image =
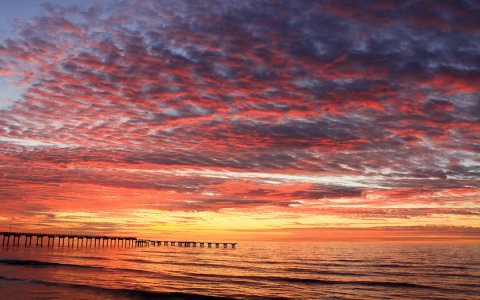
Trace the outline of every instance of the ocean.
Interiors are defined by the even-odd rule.
[[[480,299],[480,244],[374,243],[321,242],[315,243],[271,242],[240,242],[235,249],[199,248],[184,248],[167,246],[136,248],[56,248],[17,247],[0,248],[0,299],[237,299]]]

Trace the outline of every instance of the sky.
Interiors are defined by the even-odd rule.
[[[159,1],[1,1],[0,12],[0,228],[23,231],[134,235],[140,237],[194,239],[306,241],[341,240],[443,240],[480,241],[480,2],[466,0],[444,1]]]

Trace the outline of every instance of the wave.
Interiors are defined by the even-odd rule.
[[[407,264],[397,263],[383,263],[381,264],[375,264],[375,267],[386,268],[398,268],[407,269],[418,268],[439,269],[446,269],[465,270],[472,269],[472,268],[468,266],[448,265],[437,265],[415,264],[411,263]]]
[[[284,277],[280,276],[261,276],[239,275],[227,275],[211,274],[189,273],[184,274],[196,277],[207,276],[211,278],[234,279],[241,279],[255,281],[263,281],[280,282],[295,283],[311,285],[341,285],[364,286],[373,286],[397,288],[429,289],[432,290],[442,290],[446,291],[449,290],[454,291],[452,289],[441,288],[434,286],[405,282],[385,281],[373,281],[355,280],[349,281],[324,279],[310,278]]]
[[[110,270],[129,272],[145,274],[167,276],[173,278],[179,278],[179,276],[174,276],[162,273],[139,269],[138,269],[107,267],[91,265],[86,265],[65,263],[61,263],[49,262],[33,260],[24,260],[4,259],[0,259],[0,264],[13,265],[31,267],[38,268],[57,267],[70,268],[93,269],[97,270],[112,271]]]
[[[394,276],[399,278],[404,277],[413,277],[418,276],[419,272],[415,270],[407,272],[401,272],[401,270],[396,272],[388,270],[384,271],[385,270],[374,270],[376,271],[362,272],[355,273],[355,276],[386,276],[390,277]],[[421,274],[422,277],[430,277],[449,278],[449,279],[458,277],[465,278],[480,278],[480,275],[474,275],[466,273],[434,272],[426,272],[422,271]],[[318,274],[322,274],[320,271]]]
[[[439,268],[444,269],[448,269],[465,270],[472,269],[471,267],[467,266],[449,265],[433,265],[428,267],[434,269]]]
[[[174,262],[156,261],[141,259],[123,259],[123,261],[138,263],[146,264],[163,265],[187,266],[201,267],[222,268],[227,268],[247,270],[252,270],[252,267],[248,266],[233,265],[229,264],[230,265],[222,264],[218,264],[203,262]],[[255,267],[255,269],[259,269],[270,270],[264,268]]]
[[[418,274],[414,272],[403,272],[383,271],[377,270],[373,271],[345,272],[341,271],[323,270],[318,269],[316,270],[300,268],[285,268],[281,271],[292,273],[294,274],[321,275],[348,276],[360,277],[367,276],[367,277],[374,276],[395,276],[399,278],[404,277],[413,276],[417,276]],[[480,278],[480,275],[475,275],[464,273],[449,273],[431,272],[427,273],[423,272],[422,275],[427,276],[447,278],[459,277],[466,278]]]
[[[67,258],[77,258],[85,260],[98,260],[107,261],[112,259],[106,257],[88,256],[84,256],[66,255],[52,255],[52,257]]]
[[[356,259],[337,259],[334,261],[345,262],[357,262],[361,263],[368,262],[372,262],[368,260]]]
[[[64,283],[41,280],[29,280],[0,276],[0,280],[8,281],[23,282],[23,283],[40,285],[61,287],[75,289],[81,289],[96,292],[99,294],[108,294],[111,296],[117,296],[130,299],[148,299],[185,300],[189,299],[196,300],[225,300],[234,299],[236,298],[206,295],[190,293],[174,292],[162,292],[126,289],[118,289],[101,287],[88,285],[68,283]]]
[[[310,269],[298,268],[285,268],[281,271],[287,272],[304,274],[317,275],[326,275],[347,276],[357,276],[361,275],[359,273],[345,272],[338,271],[324,270],[318,270],[320,269],[314,270]]]
[[[26,260],[4,259],[0,259],[0,264],[15,265],[27,266],[32,267],[66,267],[87,268],[94,268],[94,266],[82,265],[75,264],[61,263],[49,262],[33,260]]]

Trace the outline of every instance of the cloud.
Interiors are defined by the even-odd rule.
[[[40,16],[18,23],[14,34],[0,42],[1,76],[17,84],[22,96],[0,111],[0,203],[7,203],[12,211],[46,211],[63,207],[89,209],[81,203],[91,194],[113,199],[110,207],[122,209],[147,206],[170,211],[219,211],[227,209],[251,210],[273,207],[279,211],[314,212],[319,215],[341,215],[356,218],[411,218],[430,215],[477,215],[479,175],[480,104],[478,82],[480,74],[478,6],[468,1],[399,3],[394,1],[357,2],[351,1],[313,3],[309,1],[247,2],[124,1],[116,4],[97,4],[87,9],[46,4]],[[121,197],[127,191],[146,192],[146,199]],[[95,187],[85,197],[76,195],[84,186]]]

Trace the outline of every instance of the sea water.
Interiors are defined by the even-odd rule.
[[[243,299],[480,299],[480,244],[374,243],[340,243],[240,242],[236,249],[158,246],[125,248],[105,247],[96,248],[40,247],[0,247],[0,299],[220,299],[224,298]]]

